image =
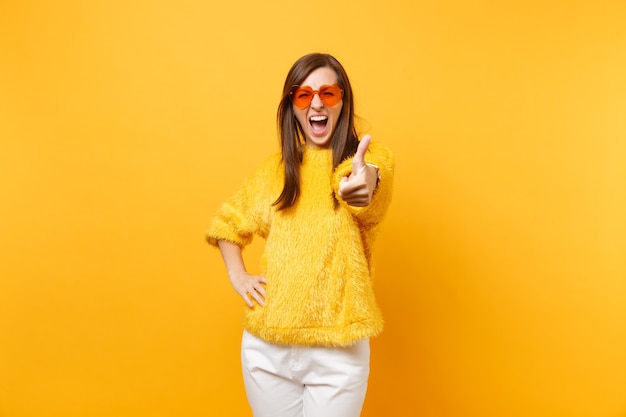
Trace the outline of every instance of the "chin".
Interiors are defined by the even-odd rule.
[[[317,136],[310,133],[307,139],[307,142],[315,146],[322,148],[326,148],[330,146],[332,137],[332,132],[328,133],[324,136]]]
[[[331,142],[330,138],[320,138],[310,139],[309,137],[308,143],[313,146],[321,148],[326,148],[330,146],[330,142]]]

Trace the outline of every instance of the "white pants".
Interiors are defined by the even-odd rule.
[[[242,363],[244,382],[249,403],[255,417],[360,417],[367,387],[370,351],[369,340],[362,340],[347,348],[301,347],[275,345],[262,340],[244,331],[242,342]]]

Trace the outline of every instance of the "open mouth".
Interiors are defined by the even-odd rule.
[[[328,121],[328,117],[324,116],[312,116],[309,120],[312,129],[314,133],[322,133],[325,131]]]

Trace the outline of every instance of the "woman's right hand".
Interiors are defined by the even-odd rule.
[[[244,300],[248,306],[252,308],[253,304],[251,298],[255,300],[260,306],[264,306],[265,302],[264,302],[266,294],[264,284],[268,283],[265,277],[252,275],[245,272],[229,272],[229,278],[234,289]]]
[[[251,309],[254,305],[252,299],[254,299],[260,306],[264,306],[264,302],[266,294],[264,286],[267,282],[265,278],[261,276],[257,276],[248,274],[245,267],[242,256],[241,248],[237,245],[227,241],[221,240],[217,242],[227,269],[229,278],[234,289],[244,300]]]

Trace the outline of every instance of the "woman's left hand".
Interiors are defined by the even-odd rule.
[[[339,197],[351,206],[364,207],[369,205],[376,187],[378,179],[378,169],[371,165],[366,164],[364,157],[370,142],[370,135],[366,135],[360,142],[352,163],[352,172],[341,180],[338,191]]]

